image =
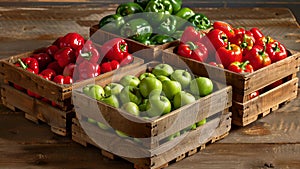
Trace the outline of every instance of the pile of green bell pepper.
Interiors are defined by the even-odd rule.
[[[99,28],[122,36],[130,38],[146,45],[154,45],[163,44],[180,38],[182,33],[186,26],[190,26],[191,25],[200,30],[210,29],[211,23],[209,19],[203,14],[199,13],[195,13],[191,8],[186,7],[182,7],[182,0],[134,0],[133,2],[129,2],[120,4],[117,8],[114,14],[109,15],[102,18],[99,22]]]

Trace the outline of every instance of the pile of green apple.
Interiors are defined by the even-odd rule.
[[[160,117],[172,111],[195,101],[199,98],[210,94],[213,90],[213,83],[209,78],[203,77],[194,77],[187,70],[181,69],[175,69],[168,64],[160,63],[153,68],[151,72],[145,72],[138,76],[128,75],[122,77],[119,82],[113,82],[108,84],[103,87],[96,84],[88,85],[83,88],[83,93],[89,96],[112,106],[116,108],[120,108],[135,116],[146,118]]]

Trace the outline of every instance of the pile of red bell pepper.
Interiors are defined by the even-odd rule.
[[[223,21],[215,21],[213,24],[213,28],[207,33],[197,30],[191,26],[187,27],[182,35],[180,45],[179,45],[176,53],[184,57],[190,58],[201,62],[205,62],[222,67],[229,70],[239,73],[250,73],[254,71],[286,58],[288,56],[285,46],[278,41],[273,39],[269,36],[264,35],[258,28],[252,28],[248,30],[241,27],[235,28]]]
[[[45,50],[35,53],[28,57],[19,59],[15,64],[15,65],[46,79],[59,84],[68,84],[95,77],[101,74],[117,69],[121,66],[131,63],[133,60],[133,56],[128,51],[128,46],[124,39],[118,38],[112,39],[101,46],[95,44],[90,40],[85,40],[79,33],[69,33],[64,36],[58,38],[49,46]],[[14,84],[15,89],[26,91],[31,97],[41,98],[39,95],[29,90],[27,90],[16,84]]]

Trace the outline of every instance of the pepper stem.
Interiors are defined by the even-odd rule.
[[[27,69],[28,67],[19,57],[18,61],[23,69]]]
[[[228,42],[226,50],[227,49],[228,50],[232,50],[231,44],[232,43]]]
[[[189,41],[185,43],[189,46],[190,50],[192,50],[192,51],[198,48],[198,46],[193,43],[194,42]]]
[[[272,49],[276,52],[280,52],[282,50],[280,50],[278,42],[273,43],[275,44],[275,47]]]
[[[240,67],[243,69],[245,69],[245,66],[249,64],[250,62],[247,60],[241,64]]]
[[[128,45],[124,44],[121,44],[120,46],[120,50],[123,52],[125,52],[126,46]]]
[[[90,52],[86,52],[84,53],[80,53],[80,56],[85,59],[90,60],[92,55],[92,53]]]

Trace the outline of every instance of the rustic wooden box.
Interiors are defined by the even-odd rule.
[[[58,84],[54,82],[47,80],[43,78],[14,65],[14,64],[18,59],[30,56],[34,53],[39,53],[45,48],[41,48],[36,50],[20,54],[3,59],[0,62],[0,77],[2,77],[3,82],[1,82],[3,86],[2,89],[6,92],[2,92],[2,101],[5,105],[13,110],[16,108],[25,112],[25,117],[32,121],[37,122],[37,120],[45,121],[47,123],[53,128],[55,127],[53,124],[57,122],[50,120],[52,118],[56,119],[54,114],[65,114],[64,117],[70,117],[74,116],[73,107],[71,100],[72,89],[77,83],[72,84]],[[35,108],[36,102],[42,102],[37,99],[32,98],[23,92],[23,94],[27,96],[20,95],[22,94],[16,89],[7,87],[12,84],[16,84],[26,89],[28,89],[45,98],[55,103],[59,106],[55,108],[48,104],[43,104],[43,108],[46,108],[41,112],[37,112],[37,110],[41,110],[39,106]],[[133,63],[127,65],[118,69],[122,71],[136,67],[144,63],[142,59],[135,57]],[[28,105],[28,109],[25,105],[18,105],[19,98],[13,95],[9,95],[8,92],[9,90],[10,94],[14,93],[18,93],[24,102],[32,102]],[[99,75],[92,80],[100,79],[111,76],[115,72],[113,71]],[[60,113],[52,113],[47,109],[52,109]],[[66,118],[66,123],[71,123],[71,118]],[[54,132],[61,135],[66,135],[66,133]],[[60,125],[60,130],[67,130],[63,129]],[[45,120],[45,116],[49,117],[49,118]],[[83,81],[77,84],[84,83]],[[55,117],[50,117],[52,115]]]
[[[175,53],[176,47],[173,47],[162,51],[162,60],[166,59],[172,62],[184,61],[189,66],[193,73],[202,76],[208,77],[217,81],[220,81],[232,86],[233,93],[232,100],[233,98],[232,112],[233,116],[232,118],[233,124],[240,126],[245,126],[268,114],[273,111],[280,105],[296,98],[297,94],[298,81],[297,74],[299,71],[300,60],[299,62],[300,53],[293,51],[288,51],[290,56],[285,59],[258,70],[249,74],[240,74],[221,68],[180,56]],[[258,98],[250,99],[250,94],[256,91],[263,89],[267,86],[281,79],[285,79],[284,83],[273,89],[260,94]]]
[[[167,48],[174,46],[175,46],[180,43],[179,42],[178,40],[164,44],[160,45],[150,45],[148,46],[131,39],[125,37],[125,39],[128,44],[130,53],[134,53],[134,55],[140,57],[146,61],[148,61],[159,60],[159,59],[161,55],[161,51]],[[114,38],[121,37],[120,35],[113,34],[109,32],[99,29],[99,25],[93,25],[90,29],[90,38],[95,42],[99,44],[102,44],[107,41]]]

